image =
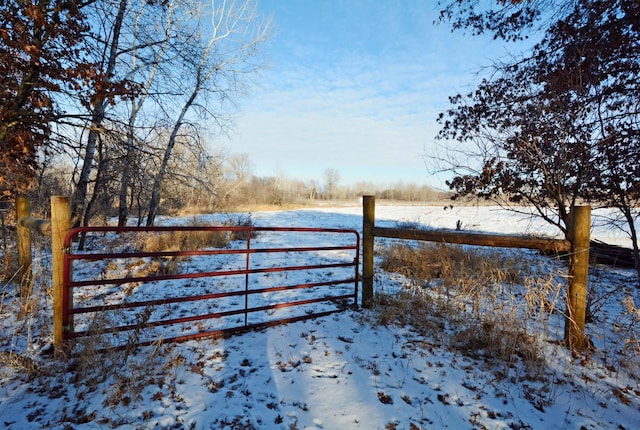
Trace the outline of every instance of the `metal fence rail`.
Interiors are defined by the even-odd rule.
[[[93,335],[113,335],[115,343],[129,343],[133,337],[136,344],[151,344],[162,338],[165,342],[182,341],[263,327],[327,315],[357,305],[358,295],[360,238],[358,231],[342,229],[281,227],[188,227],[83,227],[70,230],[64,241],[62,308],[63,337],[65,341]],[[162,234],[170,232],[206,232],[237,235],[244,239],[232,241],[233,246],[220,249],[176,250],[157,252],[107,252],[103,250],[72,252],[72,239],[79,234],[109,234],[120,235],[148,233]],[[91,276],[95,271],[87,268],[92,264],[132,265],[154,259],[176,259],[197,260],[205,270],[186,269],[185,273],[160,273],[137,276],[131,273],[121,276],[103,273],[99,276]],[[287,235],[299,235],[298,240],[312,242],[307,246],[288,247],[261,243],[263,235]],[[303,282],[287,282],[292,272],[307,272]],[[118,314],[107,324],[93,324],[108,312]],[[168,290],[181,292],[171,297],[162,292]],[[152,328],[174,328],[154,333]],[[88,274],[80,273],[83,266]],[[172,282],[170,289],[162,288]],[[127,289],[129,296],[122,292]]]

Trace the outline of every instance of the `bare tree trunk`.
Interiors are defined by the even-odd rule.
[[[102,139],[99,139],[97,148],[98,154],[98,160],[96,173],[95,184],[90,197],[86,206],[86,210],[82,219],[82,225],[86,226],[90,224],[91,218],[93,213],[93,209],[97,201],[102,197],[108,196],[108,184],[107,184],[110,179],[109,174],[109,166],[110,160],[109,160],[103,145]],[[86,235],[81,233],[78,245],[79,250],[84,249]]]
[[[84,213],[87,211],[86,204],[87,194],[92,172],[98,138],[102,124],[105,118],[108,101],[103,99],[97,102],[91,116],[91,124],[88,137],[81,171],[72,202],[72,219],[71,223],[72,227],[76,227],[80,225],[82,219],[87,220],[91,215]],[[121,0],[119,6],[117,15],[114,23],[113,34],[111,41],[105,74],[108,79],[112,77],[115,70],[118,47],[124,15],[128,4],[128,0]]]
[[[640,287],[640,250],[638,246],[638,237],[634,222],[635,220],[631,208],[627,206],[619,208],[623,213],[629,227],[630,232],[630,236],[632,243],[634,264],[637,275],[637,283]]]
[[[210,36],[208,40],[193,41],[188,52],[179,52],[182,62],[191,72],[188,78],[193,80],[191,91],[188,98],[184,103],[171,132],[159,170],[154,178],[146,223],[147,227],[153,225],[160,205],[162,184],[166,177],[168,165],[174,150],[178,133],[185,121],[186,114],[193,106],[201,92],[213,94],[221,101],[227,99],[232,91],[239,89],[238,74],[254,70],[258,67],[248,63],[248,59],[255,55],[257,47],[266,39],[268,27],[257,26],[256,32],[248,31],[255,16],[255,8],[249,0],[234,0],[218,4],[212,1],[210,5],[210,16],[206,27],[201,28]],[[221,119],[204,107],[202,112],[219,122]],[[235,33],[241,38],[239,43],[231,42]]]
[[[187,101],[186,101],[174,126],[168,141],[160,168],[154,179],[148,213],[147,215],[146,226],[153,226],[160,202],[161,198],[161,188],[167,172],[167,168],[176,143],[176,139],[180,128],[183,125],[185,116],[188,111],[191,107],[197,96],[200,89],[200,84],[198,83]]]
[[[131,163],[131,147],[127,137],[127,142],[125,152],[119,195],[118,220],[118,227],[122,227],[127,224],[128,214],[128,202],[127,200],[130,187],[131,177],[131,171],[130,167]]]
[[[126,225],[129,214],[128,207],[128,198],[132,180],[132,165],[135,151],[134,134],[137,117],[148,95],[155,78],[159,65],[165,54],[171,34],[174,22],[173,19],[173,7],[169,7],[165,30],[165,39],[161,42],[162,46],[158,54],[154,56],[150,73],[148,78],[145,84],[143,92],[137,101],[133,100],[130,113],[127,131],[127,137],[125,145],[125,151],[119,196],[118,226],[121,227]],[[137,57],[134,51],[132,67],[132,71],[137,68]]]

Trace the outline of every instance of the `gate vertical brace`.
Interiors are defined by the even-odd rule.
[[[354,305],[357,309],[358,303],[359,298],[358,293],[358,289],[360,280],[359,273],[360,246],[360,237],[356,232],[356,250],[354,264],[354,277],[355,281],[354,290]]]
[[[375,213],[375,196],[363,196],[363,234],[362,245],[363,251],[362,286],[362,307],[371,309],[373,300],[374,257],[374,237]]]
[[[250,262],[250,258],[251,240],[252,232],[250,229],[247,233],[247,241],[246,256],[245,279],[245,295],[244,318],[244,323],[245,329],[248,325],[248,308],[249,286],[249,278]]]

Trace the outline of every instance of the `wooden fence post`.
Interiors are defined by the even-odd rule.
[[[51,225],[52,259],[52,276],[53,298],[54,322],[54,348],[59,351],[63,345],[63,333],[71,321],[64,320],[64,308],[69,305],[70,297],[63,287],[63,279],[64,239],[70,229],[71,210],[70,210],[69,197],[51,196]]]
[[[12,256],[8,251],[7,232],[5,222],[5,212],[7,208],[7,204],[6,200],[0,197],[0,227],[3,239],[2,241],[2,245],[4,265],[4,274],[10,273],[10,271]]]
[[[587,290],[589,263],[590,231],[591,210],[590,206],[577,206],[572,208],[571,215],[571,224],[570,228],[571,248],[569,274],[569,282],[567,296],[567,314],[565,322],[565,341],[570,348],[577,350],[584,350],[587,345],[584,329],[586,316]]]
[[[17,222],[17,229],[16,227],[17,237],[18,265],[17,280],[20,284],[20,298],[25,299],[31,295],[32,270],[32,253],[31,255],[32,244],[31,233],[29,229]],[[16,220],[20,220],[21,218],[30,216],[30,203],[26,196],[16,196]]]
[[[375,196],[363,196],[363,239],[362,243],[363,249],[362,253],[363,257],[362,282],[362,306],[369,309],[372,305],[373,297],[374,261],[374,234],[373,232],[375,220]]]

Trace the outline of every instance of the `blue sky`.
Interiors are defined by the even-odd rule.
[[[232,153],[248,153],[258,176],[283,176],[290,179],[323,181],[323,173],[327,168],[338,169],[342,185],[364,181],[379,184],[407,183],[426,184],[443,187],[442,178],[430,177],[424,157],[434,147],[434,137],[438,129],[436,115],[448,107],[448,96],[470,90],[479,79],[477,73],[492,60],[509,53],[505,43],[451,32],[447,25],[433,25],[439,11],[435,0],[260,0],[260,13],[273,17],[274,34],[264,51],[271,66],[255,78],[255,85],[249,95],[238,100],[239,113],[229,137],[229,148]]]

